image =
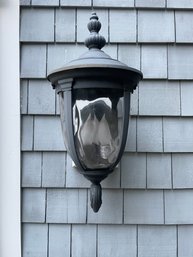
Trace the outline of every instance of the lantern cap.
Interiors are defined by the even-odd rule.
[[[54,88],[58,85],[58,81],[65,79],[68,79],[91,78],[95,79],[100,77],[106,80],[110,80],[117,81],[121,84],[124,84],[124,88],[128,89],[131,93],[135,89],[139,81],[143,79],[143,74],[138,70],[130,67],[117,60],[113,59],[103,51],[101,49],[105,44],[105,38],[98,33],[101,27],[101,24],[96,13],[93,12],[91,15],[90,20],[88,24],[88,28],[90,32],[90,36],[85,40],[85,45],[90,49],[82,55],[77,59],[71,61],[61,68],[53,71],[48,74],[48,79],[52,84]]]

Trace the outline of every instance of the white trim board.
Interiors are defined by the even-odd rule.
[[[21,257],[20,214],[20,101],[19,78],[19,0],[0,0],[0,257]]]

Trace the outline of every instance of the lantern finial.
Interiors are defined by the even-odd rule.
[[[94,11],[91,15],[90,20],[87,26],[89,31],[90,31],[90,35],[87,39],[86,37],[85,43],[86,47],[90,48],[89,49],[93,48],[100,49],[104,47],[106,43],[106,42],[105,38],[98,33],[99,32],[101,28],[101,24],[97,15]]]

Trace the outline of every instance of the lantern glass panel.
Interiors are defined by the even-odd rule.
[[[84,169],[105,169],[111,167],[116,162],[120,149],[122,141],[123,125],[123,109],[124,100],[123,96],[124,94],[123,89],[103,89],[99,88],[95,89],[88,88],[84,89],[74,89],[72,93],[74,140],[77,154]]]

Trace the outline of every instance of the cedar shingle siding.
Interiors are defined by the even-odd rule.
[[[103,205],[97,214],[93,213],[89,203],[89,182],[78,173],[64,147],[59,116],[58,100],[46,77],[50,71],[77,57],[86,51],[83,42],[88,33],[86,26],[91,12],[91,0],[21,0],[21,93],[22,137],[21,141],[22,153],[22,245],[23,257],[104,257],[108,256],[119,257],[193,257],[193,102],[193,0],[92,0],[102,24],[101,34],[105,36],[108,43],[104,49],[110,55],[129,65],[142,70],[144,79],[132,96],[130,129],[124,154],[120,164],[112,174],[103,183]]]

